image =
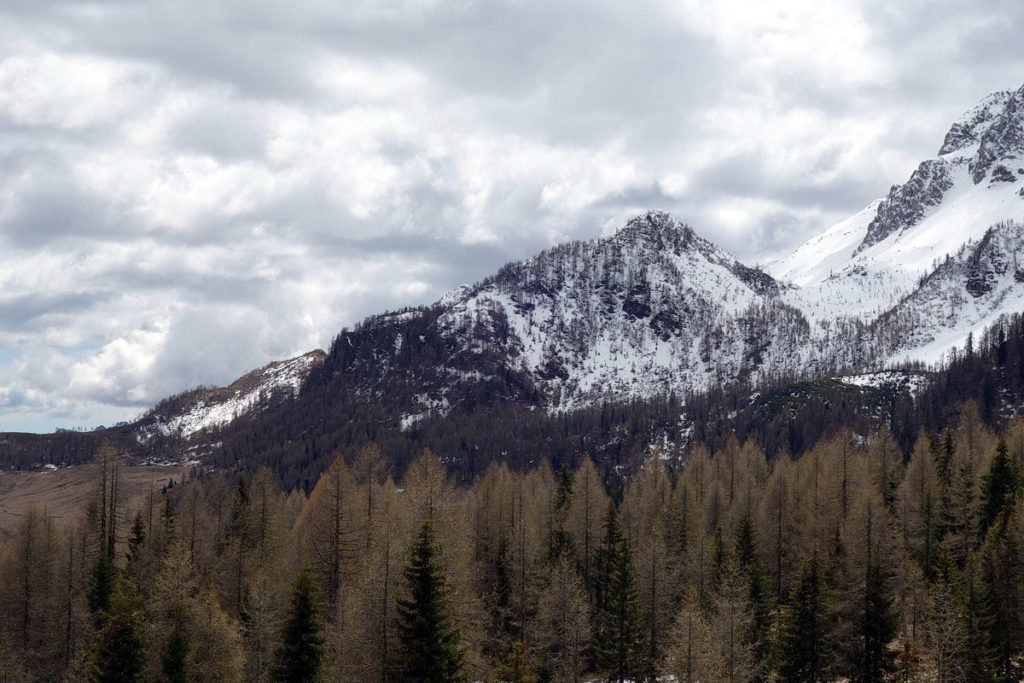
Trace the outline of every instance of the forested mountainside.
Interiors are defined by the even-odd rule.
[[[798,456],[815,443],[843,429],[866,436],[882,426],[890,430],[900,451],[908,454],[921,429],[934,431],[955,418],[964,402],[975,401],[986,424],[998,428],[1024,405],[1024,318],[1016,314],[999,321],[939,368],[927,370],[912,366],[902,370],[804,380],[782,379],[756,387],[733,385],[698,393],[621,402],[610,401],[572,411],[552,412],[510,401],[481,399],[413,422],[402,421],[400,400],[396,406],[357,400],[288,402],[266,419],[237,422],[219,435],[220,446],[209,462],[224,467],[271,467],[287,485],[312,487],[317,475],[338,452],[353,458],[361,445],[371,440],[380,444],[399,473],[425,448],[432,449],[461,481],[471,480],[495,460],[517,467],[530,467],[544,461],[574,465],[587,455],[595,461],[610,487],[620,486],[622,475],[635,471],[655,452],[673,469],[681,465],[698,443],[720,449],[729,438],[754,439],[770,458],[782,453]],[[327,381],[323,376],[312,379],[306,391],[336,395],[330,388],[318,390],[316,382]]]
[[[518,469],[563,461],[573,466],[590,456],[610,491],[616,490],[655,453],[672,472],[678,470],[697,443],[719,450],[731,438],[754,439],[769,458],[782,453],[800,455],[818,441],[844,429],[864,436],[885,425],[902,453],[908,454],[920,430],[935,431],[958,415],[961,405],[974,400],[986,425],[1001,427],[1024,402],[1024,318],[1012,315],[976,339],[940,370],[915,369],[797,381],[782,380],[756,389],[736,386],[695,394],[600,404],[572,411],[553,413],[506,401],[466,405],[410,423],[400,420],[401,407],[353,400],[285,402],[264,417],[242,418],[216,434],[218,441],[204,445],[207,464],[237,472],[269,467],[286,486],[310,490],[327,464],[340,453],[352,460],[366,442],[378,442],[397,475],[425,449],[432,449],[460,482],[470,481],[497,460]],[[101,434],[75,434],[75,438],[90,439],[93,449],[103,443]],[[324,395],[333,395],[328,384]],[[313,383],[305,391],[317,391]]]
[[[78,520],[56,520],[43,508],[25,511],[13,537],[0,541],[0,676],[9,681],[61,680],[380,681],[434,680],[515,681],[681,681],[1021,680],[1024,657],[1024,507],[1020,503],[1024,462],[1024,422],[1015,417],[994,433],[972,403],[955,420],[917,437],[907,460],[888,429],[857,436],[846,431],[809,445],[801,458],[769,457],[752,440],[729,439],[714,452],[698,447],[678,473],[654,453],[618,490],[607,489],[600,471],[589,459],[554,469],[545,461],[519,470],[494,461],[470,481],[458,483],[439,459],[427,451],[394,480],[391,459],[375,444],[364,444],[351,466],[341,456],[332,462],[310,493],[282,488],[270,471],[238,474],[199,468],[188,481],[158,482],[150,495],[131,507],[121,499],[117,459],[107,450],[96,476],[94,499]]]
[[[601,403],[571,411],[548,412],[527,401],[507,401],[507,386],[496,381],[466,403],[409,421],[401,384],[392,388],[393,403],[363,400],[357,391],[338,391],[337,376],[318,368],[305,385],[300,399],[283,401],[263,412],[243,414],[219,430],[185,442],[169,437],[154,437],[142,444],[131,426],[101,432],[48,435],[5,435],[8,467],[30,469],[45,461],[64,466],[89,460],[106,443],[140,459],[159,462],[178,454],[219,467],[247,470],[270,467],[285,485],[310,489],[325,466],[339,453],[352,457],[368,441],[380,442],[398,473],[425,448],[433,449],[460,480],[469,481],[495,460],[525,468],[545,461],[575,464],[588,455],[598,464],[610,487],[621,485],[621,475],[634,471],[655,451],[673,468],[679,466],[695,443],[720,449],[731,435],[756,439],[770,458],[781,452],[798,456],[815,442],[843,428],[865,435],[882,425],[889,427],[902,451],[907,454],[920,429],[935,430],[956,416],[962,403],[975,400],[987,425],[999,427],[1024,403],[1024,318],[1015,314],[1002,319],[936,369],[909,366],[901,370],[803,380],[781,378],[761,385],[731,384],[696,393]],[[355,383],[376,381],[371,371],[353,378]],[[373,326],[352,333],[377,334]],[[374,344],[359,344],[348,348],[372,348]]]

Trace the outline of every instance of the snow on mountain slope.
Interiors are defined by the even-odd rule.
[[[779,369],[799,361],[775,350],[801,348],[807,329],[802,317],[779,303],[780,284],[762,272],[745,266],[667,214],[652,212],[634,219],[610,239],[562,245],[521,263],[511,264],[450,307],[437,322],[446,335],[468,346],[481,344],[480,321],[506,331],[499,344],[513,370],[532,377],[554,407],[569,408],[611,396],[624,397],[703,388],[716,381],[724,381]],[[487,342],[488,350],[494,352],[497,342]]]
[[[908,391],[912,396],[917,394],[927,385],[928,379],[926,374],[903,371],[882,371],[880,372],[841,376],[836,378],[841,382],[852,386],[877,388],[884,387],[893,387]]]
[[[1015,179],[1009,182],[998,182],[975,184],[972,179],[969,157],[955,157],[946,161],[951,184],[939,204],[928,208],[916,224],[862,250],[846,269],[862,266],[866,268],[902,273],[909,277],[919,276],[933,269],[942,258],[957,251],[964,243],[981,239],[990,227],[1000,222],[1024,217],[1024,199],[1019,194],[1020,183]],[[1024,180],[1024,171],[1019,178]]]
[[[980,240],[968,242],[924,279],[919,287],[876,323],[879,330],[890,335],[886,350],[892,361],[906,356],[929,362],[938,361],[952,346],[961,346],[969,333],[977,334],[1007,313],[1024,311],[1024,223],[1000,223],[988,230]]]
[[[966,244],[981,242],[995,224],[1024,221],[1024,91],[1024,87],[1017,91],[991,94],[954,123],[944,140],[938,157],[923,162],[904,185],[894,186],[887,196],[801,246],[792,255],[767,266],[772,276],[799,286],[784,295],[786,302],[804,312],[813,325],[830,325],[830,321],[846,317],[864,320],[907,320],[907,316],[887,313],[898,304],[903,311],[914,305],[924,305],[924,295],[914,296],[921,281]],[[902,329],[892,337],[901,338],[898,348],[883,338],[881,345],[889,356],[935,360],[940,346],[961,341],[985,316],[963,312],[966,317],[941,334],[936,330],[905,336]],[[1005,311],[1014,310],[1011,297],[1004,297]],[[946,291],[944,295],[958,301],[959,291]],[[876,330],[885,325],[875,322]]]
[[[915,277],[934,266],[933,260],[955,250],[970,238],[978,239],[991,224],[1018,216],[1022,208],[1012,201],[1014,183],[995,189],[997,197],[993,198],[988,185],[979,187],[970,168],[979,151],[979,146],[993,124],[1006,116],[1020,118],[1020,104],[1016,104],[1024,95],[1024,86],[1019,92],[1003,91],[989,95],[954,123],[945,137],[937,157],[922,163],[905,185],[894,186],[887,197],[873,202],[856,214],[811,239],[788,256],[765,267],[773,277],[804,287],[820,283],[846,270],[883,264],[890,270],[911,271]],[[913,228],[913,235],[903,234],[907,228]],[[1013,130],[1014,126],[1006,123],[1003,128]]]
[[[162,402],[139,421],[137,437],[142,444],[157,435],[178,437],[187,439],[204,431],[225,426],[241,415],[265,409],[284,399],[295,396],[312,370],[323,363],[326,354],[319,349],[291,359],[273,362],[262,368],[251,371],[227,387],[219,388],[200,388]]]
[[[800,287],[816,284],[821,282],[846,266],[852,253],[864,238],[867,227],[874,218],[881,200],[876,200],[860,211],[810,240],[786,257],[766,265],[766,270],[778,279],[788,281]]]

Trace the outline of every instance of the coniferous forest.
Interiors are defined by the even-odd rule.
[[[866,437],[845,431],[818,442],[796,459],[780,453],[769,459],[755,441],[730,440],[714,453],[697,447],[681,470],[671,471],[657,451],[612,496],[595,464],[514,470],[496,461],[469,483],[457,483],[436,455],[426,451],[393,480],[386,454],[368,442],[354,459],[337,458],[309,492],[283,489],[269,470],[243,474],[197,470],[185,481],[167,482],[139,503],[126,504],[118,492],[118,458],[105,454],[92,501],[77,520],[55,519],[44,509],[26,510],[15,534],[0,546],[0,681],[617,681],[666,680],[689,681],[1016,681],[1024,677],[1024,505],[1019,504],[1024,466],[1024,420],[1010,419],[998,433],[987,427],[976,404],[968,403],[955,420],[936,432],[920,431],[908,458],[887,429]]]

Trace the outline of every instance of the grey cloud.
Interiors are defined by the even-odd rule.
[[[271,313],[260,314],[250,310],[243,316],[220,307],[196,306],[175,320],[165,343],[154,359],[154,366],[149,380],[156,395],[165,395],[201,384],[227,384],[247,369],[263,365],[269,360],[259,352],[265,350],[259,342],[274,324]]]
[[[101,238],[126,229],[125,224],[112,220],[112,207],[108,200],[82,187],[61,163],[33,165],[29,170],[29,176],[15,183],[16,193],[14,210],[9,218],[1,223],[3,239],[11,245],[22,248],[38,248],[59,240]]]
[[[0,298],[0,329],[9,330],[22,329],[38,321],[40,318],[72,313],[82,313],[111,298],[113,293],[106,291],[88,291],[53,294],[43,293],[22,294],[7,298]]]
[[[796,168],[789,175],[781,176],[766,169],[766,160],[757,152],[744,153],[724,158],[702,168],[693,189],[695,195],[737,199],[744,197],[771,197],[793,207],[838,210],[860,207],[885,194],[889,186],[900,179],[865,179],[840,176],[835,180],[825,183],[811,181],[812,175],[833,163],[837,150],[819,157],[818,164],[804,169]]]
[[[196,111],[169,132],[170,144],[176,148],[214,156],[229,161],[259,158],[263,154],[265,145],[265,135],[258,123],[247,118],[245,110],[240,108],[236,110],[224,106]]]

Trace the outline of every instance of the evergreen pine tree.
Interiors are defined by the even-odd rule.
[[[594,585],[594,600],[598,613],[603,608],[609,585],[615,553],[622,539],[622,532],[614,504],[609,504],[603,525],[605,533],[603,541],[595,554],[596,566]]]
[[[102,618],[102,628],[97,632],[91,656],[90,680],[96,683],[130,683],[143,680],[146,660],[143,636],[145,621],[140,599],[133,585],[124,579],[116,585],[111,595],[109,611],[105,612]]]
[[[568,507],[573,493],[573,476],[567,462],[563,462],[559,471],[558,478],[558,484],[556,494],[555,509],[564,509]]]
[[[780,681],[796,683],[812,683],[824,679],[829,650],[828,643],[829,626],[822,586],[822,578],[818,560],[815,553],[803,563],[797,584],[794,588],[789,605],[783,610],[779,632],[778,655]]]
[[[642,614],[639,602],[631,549],[627,539],[619,533],[612,533],[608,537],[614,545],[603,549],[608,561],[608,575],[603,596],[603,604],[598,611],[596,636],[594,645],[597,665],[613,682],[648,680],[651,676],[651,665],[646,656],[648,652]],[[614,512],[610,512],[608,528],[617,527]]]
[[[575,540],[567,528],[566,523],[573,492],[573,478],[567,464],[563,462],[558,477],[558,484],[553,505],[548,558],[550,563],[555,564],[562,556],[571,557],[575,556]]]
[[[717,524],[714,533],[711,579],[710,583],[713,590],[717,590],[726,572],[729,561],[729,553],[723,530],[721,524]]]
[[[939,518],[940,506],[936,504],[936,499],[932,492],[927,491],[922,502],[922,526],[921,533],[922,537],[918,560],[926,578],[930,580],[934,580],[934,569],[937,557],[937,548],[941,535],[941,524]]]
[[[736,549],[736,561],[740,570],[746,577],[748,598],[752,612],[748,641],[754,645],[755,656],[760,667],[757,679],[762,681],[766,676],[771,647],[770,633],[772,624],[774,602],[766,570],[758,555],[755,531],[750,515],[746,512],[741,519],[737,530]]]
[[[324,642],[319,612],[312,575],[308,567],[303,567],[294,581],[288,612],[280,634],[280,643],[276,653],[274,671],[274,680],[291,683],[303,683],[319,680],[324,652]]]
[[[1024,578],[1024,515],[1012,504],[1004,508],[990,531],[983,550],[983,578],[990,595],[992,608],[991,633],[998,675],[1003,681],[1016,681],[1024,679]]]
[[[112,560],[103,548],[100,553],[93,568],[88,587],[87,600],[93,618],[94,624],[99,629],[102,625],[103,616],[110,608],[115,588],[117,572]]]
[[[950,469],[955,449],[955,442],[951,428],[947,428],[944,433],[940,442],[939,436],[936,434],[930,439],[929,448],[935,461],[938,478],[941,486],[948,486],[950,479]]]
[[[230,567],[231,586],[230,590],[235,616],[241,616],[245,611],[245,600],[247,589],[247,557],[252,541],[249,492],[244,481],[240,476],[236,484],[231,513],[225,532],[225,546],[220,549]],[[172,510],[168,505],[165,510]]]
[[[510,549],[507,537],[503,536],[499,539],[497,551],[491,560],[491,571],[494,578],[494,585],[490,609],[493,629],[501,636],[517,636],[519,626],[514,619],[513,600],[513,594],[514,590]]]
[[[173,542],[176,537],[176,513],[170,496],[164,496],[164,504],[160,514],[163,533],[163,545],[166,546]]]
[[[739,568],[746,571],[756,559],[756,548],[753,524],[749,513],[745,513],[741,519],[737,529],[736,548],[736,558]]]
[[[993,524],[1009,498],[1017,493],[1020,487],[1020,475],[1014,463],[1009,457],[1006,442],[1001,440],[997,448],[997,453],[984,477],[983,484],[983,496],[980,526],[980,530],[983,535]]]
[[[430,519],[425,519],[410,549],[410,559],[404,571],[407,595],[398,601],[398,630],[399,650],[395,667],[395,678],[414,683],[445,683],[465,680],[463,669],[464,650],[460,645],[460,634],[454,623],[448,587]]]
[[[189,655],[191,647],[188,620],[187,607],[183,604],[178,604],[173,607],[170,635],[161,654],[161,669],[169,683],[186,683],[189,679]]]
[[[877,683],[885,680],[895,669],[895,652],[888,647],[897,634],[900,623],[893,609],[893,599],[888,577],[880,562],[872,561],[866,571],[864,603],[860,626],[863,645],[858,654],[858,669],[853,678],[860,683]]]
[[[756,560],[748,566],[746,571],[748,584],[748,598],[752,612],[748,639],[754,646],[755,657],[760,668],[757,680],[765,680],[771,655],[771,632],[773,617],[773,611],[775,602],[766,570],[760,560]]]
[[[993,651],[991,634],[992,620],[992,612],[989,592],[979,570],[977,557],[973,554],[968,557],[960,577],[960,615],[964,636],[963,647],[960,653],[962,670],[969,681],[994,681],[996,659]]]
[[[141,559],[142,549],[146,539],[146,528],[141,511],[137,511],[131,529],[131,535],[128,542],[128,549],[127,560],[129,568],[133,568],[137,566]]]

